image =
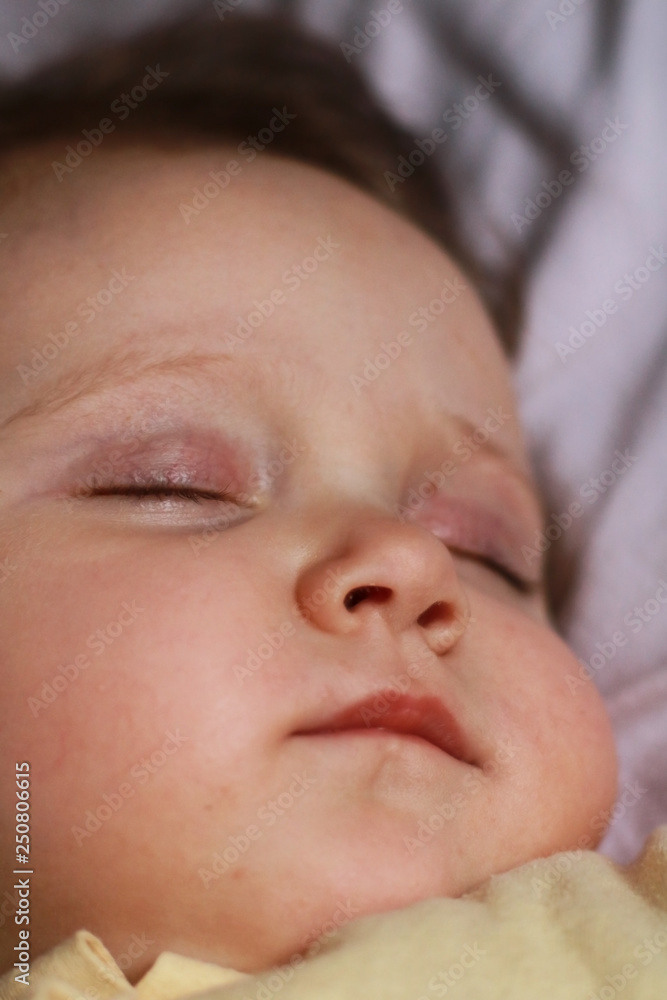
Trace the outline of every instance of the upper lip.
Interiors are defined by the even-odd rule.
[[[439,698],[433,695],[412,696],[405,694],[398,695],[395,689],[390,688],[385,690],[381,689],[327,718],[312,728],[299,730],[295,735],[315,735],[348,730],[381,729],[420,737],[455,758],[468,763],[474,763],[474,758],[463,731],[453,714]]]

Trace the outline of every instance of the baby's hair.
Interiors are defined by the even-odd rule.
[[[269,155],[283,155],[321,167],[357,185],[410,220],[440,243],[471,277],[491,312],[508,355],[514,352],[519,313],[515,282],[500,294],[460,239],[446,186],[433,159],[426,159],[405,182],[390,186],[385,173],[396,174],[399,158],[412,152],[415,139],[392,119],[359,70],[346,61],[337,47],[302,30],[286,18],[236,15],[224,22],[199,15],[161,27],[128,41],[107,42],[39,72],[26,82],[0,91],[0,142],[4,151],[49,139],[63,139],[63,147],[110,115],[110,104],[139,84],[150,66],[168,74],[116,130],[154,143],[202,138],[238,143],[266,128],[277,106],[296,116],[267,149]]]

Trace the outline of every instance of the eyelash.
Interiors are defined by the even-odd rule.
[[[537,592],[540,588],[540,584],[532,581],[528,581],[514,573],[502,564],[491,558],[465,552],[458,553],[463,555],[480,563],[499,575],[509,583],[515,590],[524,595],[530,595]]]
[[[233,498],[229,492],[229,485],[221,491],[198,489],[188,486],[176,486],[158,483],[143,485],[132,484],[93,488],[86,496],[121,496],[132,497],[138,500],[151,496],[160,499],[174,498],[199,503],[208,500],[233,502]],[[519,593],[529,595],[539,590],[539,584],[527,581],[514,573],[505,566],[492,558],[461,550],[456,550],[459,555],[477,562],[485,566],[505,580]]]
[[[84,496],[122,496],[131,497],[139,500],[151,496],[162,500],[171,498],[175,498],[200,503],[206,500],[233,502],[233,498],[229,491],[229,485],[221,491],[198,489],[191,487],[157,483],[144,485],[132,484],[103,487],[94,487]]]

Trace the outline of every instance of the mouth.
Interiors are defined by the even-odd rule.
[[[398,696],[394,689],[376,692],[371,696],[342,710],[313,728],[298,731],[293,735],[304,736],[316,736],[352,732],[384,731],[426,741],[453,758],[465,763],[474,764],[475,760],[461,728],[449,709],[435,696],[410,697],[405,695]]]

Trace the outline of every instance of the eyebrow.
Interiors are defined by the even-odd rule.
[[[540,516],[544,516],[543,502],[536,483],[530,471],[525,469],[519,464],[515,455],[506,448],[489,437],[486,441],[478,442],[474,437],[475,432],[480,430],[482,425],[473,423],[470,419],[460,414],[449,413],[448,419],[452,433],[458,434],[459,438],[454,444],[459,443],[462,437],[466,436],[475,440],[475,448],[472,455],[473,461],[476,454],[483,456],[489,456],[501,461],[512,474],[533,496],[540,510]],[[456,458],[450,460],[456,465]],[[461,463],[466,464],[468,459]]]
[[[130,349],[120,355],[116,352],[100,358],[83,368],[70,370],[53,380],[38,398],[28,403],[4,421],[0,426],[1,430],[16,421],[30,417],[52,415],[80,399],[117,386],[142,380],[148,375],[160,375],[189,374],[199,372],[203,368],[210,368],[214,371],[226,369],[237,360],[232,354],[208,354],[192,351],[154,361],[152,356],[136,349]]]
[[[101,357],[83,368],[70,370],[53,380],[38,398],[27,404],[0,424],[0,430],[21,419],[52,415],[82,399],[124,384],[143,381],[147,376],[187,375],[201,373],[202,369],[210,369],[212,373],[227,372],[239,359],[230,353],[204,353],[192,350],[165,357],[156,361],[152,355],[139,349],[128,349],[120,355],[117,351]],[[533,477],[521,468],[514,455],[493,440],[477,443],[476,453],[493,457],[501,461],[537,502],[542,520],[545,515],[543,503]],[[451,430],[462,435],[472,436],[480,427],[463,415],[450,413],[445,414]],[[263,369],[265,374],[268,367],[262,358],[244,355],[243,371]],[[191,392],[192,397],[198,399],[198,394]]]

